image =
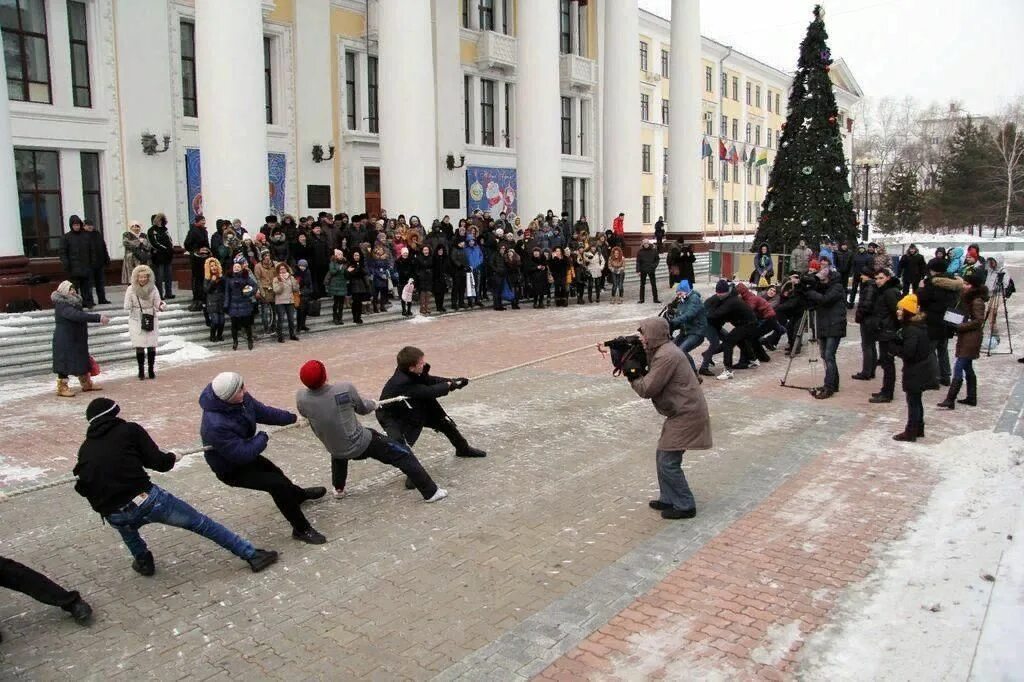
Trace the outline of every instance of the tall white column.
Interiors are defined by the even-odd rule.
[[[3,96],[0,105],[0,216],[6,225],[0,231],[0,257],[23,256],[24,252],[21,230],[21,223],[11,128],[9,99]]]
[[[265,100],[262,3],[258,0],[196,0],[196,52],[197,90],[203,202],[204,215],[212,222],[216,218],[239,218],[250,232],[262,225],[269,210],[267,143]]]
[[[340,140],[333,139],[332,107],[322,101],[324,93],[332,92],[330,60],[324,56],[329,55],[332,36],[330,29],[330,0],[295,0],[295,42],[304,48],[295,50],[295,70],[302,76],[296,79],[296,103],[297,169],[299,207],[302,213],[314,215],[323,208],[309,209],[307,185],[334,185],[334,161],[317,163],[312,160],[313,144],[322,144],[326,156],[329,143],[340,149]],[[340,206],[342,202],[337,193],[340,188],[332,187],[331,199],[333,206]],[[284,65],[287,73],[290,66]]]
[[[517,69],[515,142],[517,158],[518,211],[525,218],[550,209],[559,215],[561,206],[560,85],[559,58],[558,3],[550,0],[518,0],[516,23],[517,49]]]
[[[668,229],[674,232],[701,232],[703,228],[703,186],[701,148],[703,139],[702,118],[702,85],[703,63],[701,57],[700,0],[673,0],[671,20],[669,161],[670,169],[668,180]],[[717,158],[717,143],[713,138],[712,143]]]
[[[417,214],[426,225],[439,211],[438,172],[440,161],[437,154],[434,55],[431,49],[410,49],[409,36],[426,38],[428,47],[433,31],[430,0],[381,0],[379,7],[379,130],[381,165],[381,203],[390,215]],[[409,104],[419,104],[410,109]]]
[[[604,228],[610,228],[612,220],[620,213],[625,213],[624,227],[627,232],[637,232],[642,230],[641,196],[641,132],[640,99],[639,28],[638,8],[634,1],[604,2],[604,65],[602,134],[603,210]],[[652,102],[652,113],[657,109]]]

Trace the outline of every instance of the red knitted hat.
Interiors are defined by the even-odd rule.
[[[326,383],[327,377],[326,369],[322,362],[315,360],[309,360],[301,368],[299,374],[300,381],[308,388],[312,390],[318,389]]]

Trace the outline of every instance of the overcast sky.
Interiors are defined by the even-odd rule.
[[[1024,36],[1024,0],[827,0],[825,21],[833,57],[843,57],[868,97],[911,95],[924,104],[960,99],[972,114],[994,113],[1009,101],[1024,94],[1024,68],[1014,60]],[[701,33],[789,72],[795,69],[799,46],[811,17],[814,0],[702,0],[701,5]],[[640,7],[669,18],[671,0],[639,0]]]

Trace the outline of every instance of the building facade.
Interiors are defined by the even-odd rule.
[[[477,208],[531,215],[550,208],[604,227],[622,210],[629,233],[649,232],[658,216],[667,216],[669,231],[689,236],[753,232],[786,103],[789,75],[698,34],[699,0],[673,0],[676,26],[625,1],[572,0],[5,0],[0,9],[8,82],[8,104],[0,110],[0,152],[14,159],[0,163],[0,271],[12,272],[13,263],[54,261],[70,215],[92,218],[104,233],[112,258],[121,257],[121,235],[131,218],[147,225],[152,213],[166,213],[174,242],[180,244],[194,215],[240,218],[253,230],[267,213],[374,212],[461,216]],[[833,71],[842,118],[862,93],[840,60]],[[768,152],[765,165],[723,164],[717,159],[720,141],[730,150]],[[671,214],[671,171],[680,166],[673,190],[689,201],[686,213]],[[668,159],[669,129],[678,133],[681,164]],[[689,114],[673,117],[672,101]],[[714,152],[702,158],[705,139]],[[686,47],[673,58],[673,43]]]

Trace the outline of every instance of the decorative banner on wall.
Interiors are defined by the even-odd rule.
[[[469,214],[478,209],[489,213],[496,219],[501,212],[512,213],[517,212],[517,172],[515,168],[502,168],[469,166],[466,170],[467,194],[467,210]]]
[[[287,166],[285,153],[268,153],[268,213],[279,216],[284,213],[286,170]],[[187,195],[189,222],[193,222],[196,215],[201,214],[203,210],[203,202],[201,190],[201,169],[200,150],[196,148],[190,148],[186,150],[185,160]]]

